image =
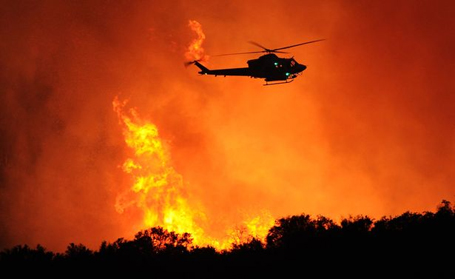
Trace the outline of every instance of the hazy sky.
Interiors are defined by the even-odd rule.
[[[18,244],[41,245],[53,251],[63,251],[70,242],[82,243],[95,250],[103,240],[112,241],[135,233],[139,227],[140,213],[132,209],[120,214],[114,209],[117,195],[131,186],[130,178],[118,167],[125,161],[128,152],[116,114],[112,108],[113,98],[129,99],[129,105],[157,126],[162,139],[168,143],[174,168],[181,174],[190,197],[202,203],[211,221],[237,222],[242,214],[266,210],[276,218],[299,214],[323,215],[335,219],[360,214],[376,218],[411,211],[433,211],[442,200],[455,201],[455,1],[261,1],[241,1],[3,1],[0,19],[0,249]],[[186,49],[196,35],[188,25],[189,20],[199,21],[206,37],[203,46],[207,55],[261,50],[247,41],[255,41],[271,49],[318,39],[325,41],[290,49],[288,55],[309,67],[292,84],[264,86],[262,80],[245,77],[198,76],[196,66],[184,67]],[[209,68],[246,67],[246,61],[259,55],[211,57],[205,64]]]

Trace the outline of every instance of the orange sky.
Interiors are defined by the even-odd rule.
[[[129,104],[157,126],[163,140],[168,143],[174,167],[183,177],[189,196],[203,205],[211,222],[237,223],[243,215],[268,210],[275,218],[304,213],[315,216],[319,214],[335,219],[360,214],[376,218],[411,211],[433,211],[442,199],[455,201],[455,61],[455,4],[450,1],[264,1],[259,6],[257,1],[78,1],[74,2],[50,1],[9,1],[0,12],[0,249],[17,244],[42,245],[52,251],[63,251],[70,242],[81,243],[97,250],[102,240],[111,241],[134,234],[139,228],[140,212],[131,208],[120,215],[115,209],[116,196],[130,186],[130,178],[118,167],[125,161],[128,152],[112,102],[115,96],[130,100]],[[206,37],[203,46],[207,55],[261,50],[247,42],[255,41],[269,48],[276,48],[317,39],[325,41],[290,49],[296,61],[308,66],[307,70],[291,84],[264,87],[262,80],[243,77],[225,77],[199,76],[197,67],[183,67],[185,49],[196,35],[188,26],[189,19],[201,24]],[[205,64],[210,68],[242,67],[257,55],[211,57]]]

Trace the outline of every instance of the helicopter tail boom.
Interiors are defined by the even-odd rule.
[[[200,69],[199,74],[205,75],[224,76],[252,76],[251,71],[249,68],[237,68],[223,69],[219,69],[211,70],[206,67],[197,61],[195,61],[191,63],[193,63]]]
[[[194,61],[194,63],[197,67],[201,69],[202,70],[198,73],[203,74],[207,74],[211,71],[210,70],[197,61]]]

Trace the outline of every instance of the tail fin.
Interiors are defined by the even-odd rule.
[[[199,74],[206,74],[210,72],[211,71],[200,63],[199,62],[198,60],[193,60],[195,61],[190,61],[185,63],[185,66],[188,66],[192,64],[194,64],[202,71],[199,71]]]
[[[203,74],[207,74],[210,70],[198,62],[199,61],[194,61],[195,65],[202,70],[198,73]]]

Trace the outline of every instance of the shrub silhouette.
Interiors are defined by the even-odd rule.
[[[296,215],[278,219],[270,229],[264,243],[251,235],[245,243],[233,243],[229,250],[219,251],[210,246],[205,247],[193,246],[191,235],[187,233],[181,234],[170,232],[158,226],[138,232],[132,240],[120,238],[111,243],[102,241],[99,250],[93,251],[81,244],[70,243],[63,254],[50,252],[40,245],[34,248],[24,245],[18,245],[0,252],[0,267],[3,272],[13,272],[16,277],[27,271],[35,275],[58,275],[67,274],[85,276],[90,273],[105,277],[118,275],[177,278],[279,278],[296,275],[300,277],[323,278],[345,276],[360,278],[378,277],[397,278],[455,278],[454,260],[455,238],[455,209],[448,200],[443,200],[437,207],[435,213],[429,212],[417,213],[409,211],[397,216],[385,216],[376,221],[364,215],[344,217],[339,224],[323,216],[312,217],[307,214]]]

